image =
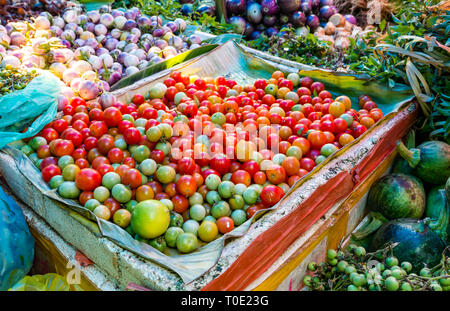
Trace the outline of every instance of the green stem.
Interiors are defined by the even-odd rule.
[[[408,149],[405,145],[400,139],[397,143],[397,150],[401,157],[405,159],[412,168],[416,167],[419,163],[420,161],[420,151],[419,149],[411,148],[413,149]]]
[[[357,240],[361,240],[367,237],[373,233],[377,230],[387,221],[381,214],[375,213],[371,213],[370,216],[371,216],[371,220],[362,226],[359,230],[352,234],[353,239]]]

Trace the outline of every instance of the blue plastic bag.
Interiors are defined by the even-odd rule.
[[[32,266],[34,255],[34,239],[30,233],[22,211],[15,201],[0,188],[0,291],[7,290],[24,277],[28,273]]]
[[[39,75],[30,81],[28,85],[23,89],[0,97],[0,149],[9,143],[21,139],[31,137],[38,133],[44,126],[52,121],[56,115],[57,111],[57,98],[64,84],[54,75],[47,71],[41,71]],[[29,128],[24,132],[22,132],[27,126]]]

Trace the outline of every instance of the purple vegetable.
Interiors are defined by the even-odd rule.
[[[126,41],[133,43],[137,43],[139,41],[139,37],[135,36],[137,35],[130,34],[126,37]]]
[[[274,15],[278,13],[278,8],[277,1],[275,0],[262,0],[261,3],[262,10],[263,14],[270,15]]]
[[[247,1],[245,0],[226,0],[226,8],[228,13],[233,15],[234,14],[240,14],[244,13],[247,5]]]
[[[73,48],[76,48],[81,47],[85,45],[85,40],[79,39],[75,39],[77,40],[74,40],[73,44]]]
[[[263,19],[262,8],[260,4],[255,2],[251,2],[247,7],[247,13],[246,11],[248,21],[254,24],[259,24],[262,20]]]
[[[328,6],[326,5],[330,6],[334,4],[334,1],[332,0],[320,0],[320,6]]]
[[[302,2],[304,3],[301,3],[300,7],[300,11],[301,11],[306,15],[307,15],[311,14],[312,10],[312,6],[311,4],[307,2]]]
[[[67,40],[63,39],[62,41],[61,39],[61,43],[68,48],[72,47],[71,46],[71,43]]]
[[[64,108],[69,102],[69,101],[66,96],[62,95],[58,95],[57,102],[57,109],[58,111],[62,111]]]
[[[173,46],[178,49],[181,49],[183,45],[183,41],[180,37],[176,36],[174,36],[170,38],[168,42],[169,44],[169,45]]]
[[[159,39],[158,38],[155,42],[155,46],[162,50],[163,49],[167,47],[168,45],[168,44],[165,40]]]
[[[106,49],[108,49],[110,51],[115,49],[117,45],[118,41],[118,40],[114,38],[110,38],[106,40],[104,45]]]
[[[353,16],[354,15],[348,14],[344,16],[346,20],[350,23],[354,25],[357,25],[357,21],[355,17]]]
[[[202,40],[201,39],[198,35],[193,35],[189,36],[189,42],[192,44],[201,44]]]
[[[112,9],[111,15],[115,18],[119,16],[124,16],[124,12],[120,11],[121,10],[114,9],[113,11]]]
[[[85,15],[79,15],[77,20],[77,24],[82,26],[88,22],[88,17]]]
[[[264,24],[260,24],[256,26],[256,30],[261,32],[261,33],[265,31],[266,27]]]
[[[163,29],[159,28],[158,28],[154,30],[152,35],[154,36],[152,37],[160,37],[164,35],[165,34]]]
[[[249,40],[254,40],[258,39],[261,35],[261,32],[257,30],[256,30],[249,36]]]
[[[62,33],[62,29],[60,27],[56,26],[51,26],[50,28],[50,32],[55,36],[59,37]]]
[[[300,0],[278,0],[278,6],[281,12],[284,13],[288,14],[298,10],[300,6]]]
[[[295,11],[290,17],[290,21],[294,27],[297,27],[304,26],[306,22],[306,17],[304,13],[300,11]]]
[[[238,34],[242,34],[245,32],[246,24],[246,20],[239,16],[233,16],[229,19],[228,23],[232,25],[233,27],[233,32],[237,33]]]
[[[130,19],[135,20],[137,16],[137,15],[134,11],[130,10],[129,10],[125,12],[124,16],[128,19]]]
[[[270,37],[277,34],[278,33],[278,29],[277,29],[274,27],[271,27],[267,28],[265,32],[268,37]]]
[[[328,20],[332,15],[336,13],[332,7],[328,6],[324,6],[320,8],[319,13],[320,18],[324,21],[328,21]]]
[[[98,48],[99,44],[97,40],[93,38],[88,38],[90,39],[85,40],[85,46],[88,46],[93,48],[94,50]]]
[[[84,28],[85,30],[93,33],[95,28],[95,24],[91,22],[87,22],[84,26]]]
[[[306,22],[307,26],[309,26],[311,30],[315,30],[316,28],[320,26],[320,21],[317,15],[312,14],[308,16]]]
[[[110,55],[109,52],[109,50],[105,48],[98,48],[96,51],[96,55],[99,56],[103,54],[107,54]]]
[[[100,80],[97,84],[99,89],[102,93],[107,92],[110,90],[110,86],[106,81]]]
[[[275,15],[269,16],[271,15],[265,15],[263,18],[263,24],[268,27],[274,26],[276,24],[277,20],[277,16]]]
[[[75,23],[69,23],[65,25],[64,28],[65,31],[70,30],[74,32],[75,32],[78,27],[79,26]]]
[[[87,14],[89,20],[93,23],[98,23],[100,20],[100,14],[96,11],[89,11]]]
[[[130,30],[136,27],[137,27],[137,23],[133,20],[127,20],[124,25],[123,29],[126,30]]]
[[[246,21],[246,26],[244,34],[247,38],[248,37],[252,34],[255,29],[253,25],[247,22]]]
[[[174,34],[178,29],[178,25],[174,22],[169,22],[164,26],[166,26],[171,29],[171,30]]]
[[[101,15],[100,19],[100,23],[107,27],[113,26],[112,25],[114,21],[114,18],[111,14],[107,13],[105,13]]]
[[[152,25],[151,24],[151,20],[146,16],[142,16],[137,19],[137,23],[140,27],[144,27]]]
[[[110,34],[112,38],[118,39],[119,38],[120,38],[122,32],[120,30],[116,29],[112,29]]]
[[[120,64],[116,62],[115,61],[111,67],[111,70],[115,72],[119,72],[120,74],[121,75],[123,71],[123,66]]]
[[[116,96],[111,93],[106,92],[101,95],[100,96],[98,101],[101,106],[102,104],[102,108],[105,109],[113,106],[117,101],[117,100]]]
[[[320,7],[320,0],[310,0],[311,4],[311,5],[314,10]]]
[[[94,82],[87,80],[85,80],[80,83],[79,88],[78,90],[81,97],[86,100],[91,100],[97,98],[99,94],[99,90],[98,85]]]
[[[101,24],[96,24],[94,28],[94,32],[97,36],[102,35],[106,35],[108,31],[105,25]]]
[[[134,13],[136,18],[140,16],[141,14],[140,10],[138,9],[140,8],[134,7],[133,7],[129,10],[132,11]]]

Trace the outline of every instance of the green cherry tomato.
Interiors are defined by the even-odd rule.
[[[236,227],[241,225],[242,224],[247,220],[246,213],[246,212],[241,209],[236,209],[231,213],[231,217]]]
[[[98,205],[93,211],[94,214],[98,217],[105,220],[109,220],[111,216],[111,212],[110,211],[105,205]]]
[[[221,178],[217,175],[215,174],[211,174],[206,177],[205,182],[206,185],[209,190],[217,190],[221,182]]]
[[[189,253],[193,251],[197,248],[198,244],[198,242],[197,238],[194,234],[187,232],[181,234],[177,237],[176,244],[177,249],[182,253]]]
[[[211,214],[215,219],[219,219],[221,217],[225,216],[229,216],[231,215],[231,211],[230,207],[228,203],[224,201],[220,201],[214,205],[213,206],[211,210]]]
[[[191,219],[201,222],[206,216],[206,210],[203,205],[199,204],[195,204],[190,208],[189,213]]]
[[[237,195],[237,194],[230,198],[229,201],[230,208],[233,210],[242,210],[244,207],[245,202],[244,201],[243,197],[240,195]]]
[[[140,163],[139,168],[139,169],[144,175],[149,176],[153,175],[156,172],[157,168],[157,163],[152,159],[145,159]]]
[[[205,242],[210,242],[214,240],[217,237],[218,233],[218,228],[215,222],[209,221],[208,220],[202,222],[198,230],[198,235],[201,240]]]
[[[165,252],[163,251],[167,248],[167,244],[165,239],[164,236],[160,236],[156,238],[150,240],[148,244],[156,249],[161,252]]]
[[[42,145],[48,144],[45,138],[41,136],[37,136],[33,138],[28,142],[29,146],[35,150],[36,150]]]
[[[131,213],[133,212],[135,207],[138,203],[136,200],[131,200],[129,201],[125,204],[125,208]]]
[[[67,164],[62,171],[62,175],[65,180],[68,181],[75,181],[76,176],[81,170],[77,165],[73,164]]]
[[[78,198],[80,194],[80,190],[77,187],[74,181],[64,181],[58,188],[58,192],[63,198],[70,199],[76,199]]]
[[[176,247],[176,242],[177,238],[180,234],[184,233],[183,229],[179,227],[169,227],[165,233],[164,237],[168,246],[171,247]]]
[[[125,228],[129,226],[131,221],[131,214],[128,210],[124,209],[118,209],[113,215],[113,222],[117,225],[123,228]]]
[[[137,147],[132,154],[132,156],[136,161],[140,163],[149,158],[150,154],[150,150],[147,146],[143,145],[141,145]]]
[[[62,171],[67,165],[71,164],[74,164],[74,160],[72,156],[68,155],[64,155],[58,159],[58,165]]]
[[[243,198],[246,204],[251,205],[255,203],[259,197],[259,192],[253,188],[250,188],[250,187],[246,189],[243,194]]]
[[[235,191],[235,185],[230,181],[224,181],[220,183],[217,190],[220,196],[225,199],[231,198],[234,195]]]
[[[172,227],[179,227],[181,228],[184,222],[182,215],[178,213],[172,211],[170,214],[170,221],[169,226]]]
[[[122,184],[117,184],[112,188],[111,192],[114,199],[121,203],[126,203],[131,200],[132,194],[131,190],[129,188]]]
[[[109,198],[110,196],[110,192],[108,188],[101,186],[95,189],[93,193],[94,197],[94,199],[98,200],[99,202],[103,202]]]
[[[51,189],[57,189],[64,181],[64,177],[61,175],[56,175],[52,177],[49,182],[49,185]]]
[[[192,206],[198,204],[202,204],[203,202],[203,197],[200,193],[196,192],[190,196],[189,199],[189,204]]]
[[[206,201],[210,204],[212,205],[217,203],[217,202],[221,201],[221,198],[217,191],[209,191],[206,195]]]
[[[85,207],[91,211],[92,211],[98,206],[102,204],[97,200],[95,199],[90,199],[87,201],[86,202],[84,206]]]
[[[116,185],[121,183],[121,179],[120,175],[114,172],[107,172],[102,178],[102,185],[110,190]]]

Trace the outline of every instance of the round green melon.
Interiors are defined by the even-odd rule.
[[[388,219],[407,218],[421,218],[424,213],[426,205],[426,194],[422,182],[417,178],[413,176],[400,173],[396,173],[394,174],[386,175],[374,183],[369,191],[367,202],[367,206],[371,211],[378,212]]]

